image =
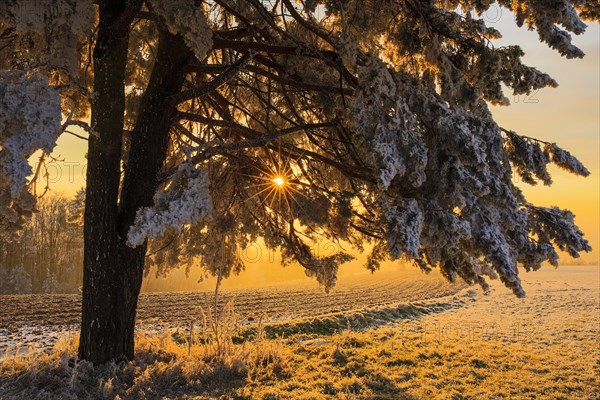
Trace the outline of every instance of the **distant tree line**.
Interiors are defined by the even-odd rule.
[[[37,211],[16,239],[9,240],[0,237],[0,293],[5,294],[36,293],[73,293],[78,291],[82,284],[83,246],[83,222],[84,191],[79,191],[74,198],[70,199],[62,196],[44,197],[38,202]]]

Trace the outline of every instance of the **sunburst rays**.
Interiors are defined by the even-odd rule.
[[[284,205],[290,213],[291,212],[293,203],[298,204],[296,196],[302,196],[306,198],[306,195],[297,189],[296,186],[304,185],[295,174],[292,165],[298,163],[298,159],[292,159],[291,154],[288,153],[287,157],[282,157],[281,148],[274,156],[271,151],[265,150],[267,158],[258,157],[259,162],[254,164],[255,174],[241,174],[249,177],[253,182],[245,188],[258,190],[244,201],[247,202],[258,197],[260,201],[259,206],[265,205],[272,209],[276,207],[279,211]]]

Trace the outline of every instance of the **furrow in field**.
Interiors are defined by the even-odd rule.
[[[229,300],[234,302],[236,314],[241,321],[251,321],[263,317],[276,321],[310,317],[386,305],[447,296],[457,292],[465,286],[449,284],[440,277],[418,274],[381,273],[342,279],[333,291],[327,294],[321,289],[306,283],[254,288],[221,290],[218,307],[223,307]],[[80,295],[0,295],[0,350],[16,343],[52,343],[58,337],[57,332],[77,329],[80,319]],[[140,297],[137,322],[145,326],[159,323],[168,326],[187,324],[190,320],[201,316],[200,307],[206,312],[214,306],[213,291],[194,292],[143,293]]]

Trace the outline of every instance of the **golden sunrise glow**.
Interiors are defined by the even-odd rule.
[[[507,46],[518,42],[526,53],[525,63],[549,74],[561,84],[557,89],[543,89],[529,95],[514,96],[507,92],[512,104],[508,107],[491,106],[495,120],[502,126],[523,134],[558,144],[579,158],[592,173],[590,177],[582,178],[551,167],[554,183],[551,187],[542,185],[532,186],[517,182],[530,202],[545,206],[557,206],[573,211],[576,216],[575,221],[585,234],[593,249],[592,253],[582,255],[576,262],[597,264],[600,260],[600,162],[598,124],[600,106],[598,92],[600,76],[597,72],[600,65],[600,50],[598,43],[600,28],[597,24],[590,25],[588,32],[577,39],[580,46],[587,55],[584,59],[566,60],[557,53],[539,42],[537,33],[516,27],[510,13],[505,13],[496,26],[504,35],[497,45]],[[286,208],[283,192],[289,193],[288,200],[292,205],[299,196],[293,189],[298,189],[303,185],[286,166],[287,156],[279,161],[276,153],[273,157],[264,153],[252,170],[253,178],[246,183],[249,196],[268,205],[272,202],[274,207],[281,199],[281,207]],[[62,135],[54,152],[56,156],[64,158],[64,162],[55,163],[47,170],[52,192],[73,197],[77,190],[85,186],[87,143],[72,135]],[[574,261],[567,254],[561,253],[562,264]],[[40,157],[36,152],[29,162],[35,167]],[[85,137],[86,132],[77,127],[71,127],[74,132]],[[285,181],[281,186],[273,180],[279,177]],[[275,275],[276,268],[270,268],[267,273]],[[362,267],[357,260],[356,266],[358,272]]]
[[[298,164],[298,160],[292,160],[291,154],[282,154],[280,149],[275,155],[268,151],[265,158],[259,156],[259,163],[252,166],[258,172],[255,174],[242,174],[252,179],[252,183],[245,188],[252,191],[258,190],[244,201],[249,201],[256,198],[260,201],[259,207],[264,205],[269,208],[280,211],[286,209],[291,213],[293,204],[298,204],[297,195],[306,196],[296,188],[300,185],[307,185],[299,180],[295,175],[292,165],[294,163]]]

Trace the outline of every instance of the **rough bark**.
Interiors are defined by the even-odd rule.
[[[126,358],[131,359],[133,355],[134,340],[133,336],[138,297],[141,289],[146,251],[146,243],[133,249],[126,245],[127,235],[139,208],[153,205],[153,197],[159,184],[158,178],[164,164],[168,147],[170,126],[176,111],[176,105],[169,101],[169,97],[180,90],[185,76],[184,69],[191,55],[180,38],[161,31],[156,61],[148,86],[141,104],[136,125],[131,135],[131,145],[122,188],[118,217],[119,263],[126,282],[122,286],[122,298],[120,312],[125,325],[123,335],[127,345]]]
[[[94,89],[98,96],[92,107],[92,125],[99,134],[98,138],[91,137],[89,142],[84,235],[84,274],[82,308],[82,321],[79,351],[79,357],[95,364],[133,359],[134,353],[134,334],[136,310],[143,274],[146,245],[133,249],[126,246],[127,231],[135,219],[136,211],[141,207],[150,205],[158,185],[158,176],[166,156],[171,121],[176,112],[176,106],[166,98],[180,90],[185,76],[184,67],[191,56],[180,38],[161,31],[156,61],[138,113],[138,118],[132,134],[132,141],[120,196],[119,197],[121,150],[125,105],[124,90],[125,68],[127,57],[127,33],[115,34],[114,26],[119,26],[125,10],[116,3],[100,5],[100,26],[94,59]]]
[[[118,332],[123,330],[123,325],[115,311],[120,305],[118,295],[119,278],[117,220],[117,206],[120,172],[121,139],[123,127],[125,105],[124,84],[128,45],[128,35],[115,36],[111,30],[111,26],[125,9],[125,5],[117,1],[100,3],[99,28],[94,54],[94,91],[97,95],[91,106],[91,123],[98,135],[90,137],[88,147],[88,161],[86,181],[86,202],[84,214],[84,268],[82,306],[82,321],[78,356],[97,364],[105,363],[129,352],[126,344],[118,338]]]

